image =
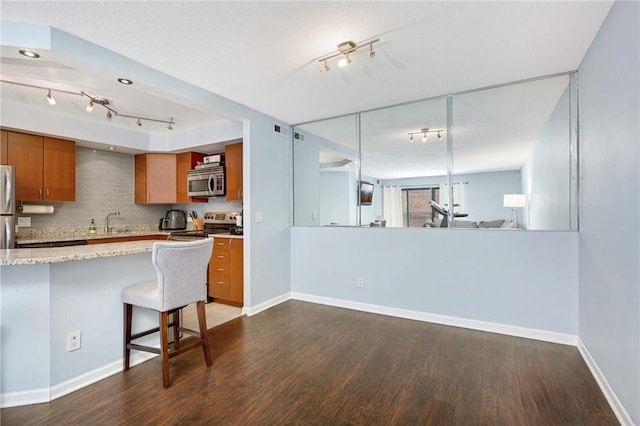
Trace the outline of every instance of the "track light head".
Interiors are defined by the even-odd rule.
[[[440,141],[442,138],[442,131],[438,131],[437,136],[437,137]]]
[[[426,142],[427,140],[427,133],[426,131],[423,133],[422,142]]]
[[[140,128],[142,125],[141,119],[139,118],[138,117],[137,124]]]
[[[370,49],[369,56],[370,58],[374,58],[376,53],[375,52],[374,50],[373,52],[373,43],[371,43],[370,45],[369,43]]]
[[[88,112],[91,112],[94,108],[94,103],[92,99],[91,99],[86,108],[87,113]]]
[[[171,117],[171,119],[167,128],[167,129],[171,131],[174,130],[173,124],[173,120]]]
[[[325,60],[323,65],[320,70],[320,73],[323,74],[330,70],[330,68],[327,64],[327,61]]]
[[[414,138],[412,133],[410,133],[410,143],[413,143],[414,142]]]
[[[110,110],[108,110],[106,116],[107,120],[110,121],[112,120],[112,114]]]
[[[350,64],[351,62],[349,55],[349,53],[346,53],[344,58],[341,58],[338,62],[338,66],[342,68]]]
[[[46,96],[47,100],[51,106],[52,106],[56,105],[56,101],[52,94],[50,89],[49,88],[48,93]]]

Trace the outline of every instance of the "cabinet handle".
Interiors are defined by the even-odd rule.
[[[215,256],[217,257],[215,258],[222,259],[225,257],[223,256],[218,255],[219,256]]]
[[[39,188],[39,200],[42,200],[43,198],[43,189],[41,188]]]
[[[149,204],[150,201],[150,197],[151,199],[150,194],[149,192],[147,195],[147,201]]]
[[[48,200],[50,197],[50,193],[49,188],[46,188],[46,199]]]
[[[217,268],[216,271],[224,271],[224,269],[222,268]]]
[[[216,284],[224,284],[224,282],[222,281],[216,281]]]
[[[223,246],[224,244],[219,242],[215,244],[218,246]]]

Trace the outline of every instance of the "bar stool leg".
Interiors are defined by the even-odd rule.
[[[123,320],[124,330],[123,361],[123,370],[125,371],[129,369],[130,365],[130,350],[128,346],[131,341],[132,313],[132,305],[124,303],[124,316]]]
[[[203,349],[205,361],[207,367],[211,366],[212,364],[209,345],[208,340],[208,335],[206,323],[206,317],[205,306],[204,301],[197,301],[197,310],[199,327],[201,343]]]
[[[173,324],[174,324],[173,329],[173,340],[174,350],[178,350],[180,347],[180,317],[181,309],[178,309],[173,312],[172,316]]]
[[[169,356],[168,333],[168,312],[159,312],[160,343],[160,347],[162,362],[162,370],[163,386],[166,388],[170,387],[169,366]]]

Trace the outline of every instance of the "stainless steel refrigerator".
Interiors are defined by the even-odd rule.
[[[10,166],[0,165],[0,249],[4,249],[15,248],[16,218],[15,185],[15,166]]]

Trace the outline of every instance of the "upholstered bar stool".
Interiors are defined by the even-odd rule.
[[[169,359],[195,348],[202,347],[207,368],[212,364],[207,337],[206,317],[204,304],[206,299],[207,266],[212,252],[213,238],[205,238],[200,240],[184,242],[154,242],[152,253],[152,261],[157,273],[157,280],[133,285],[123,289],[121,294],[124,307],[124,370],[128,370],[130,366],[130,349],[160,354],[162,358],[162,369],[163,387],[170,387]],[[133,305],[157,311],[159,315],[159,327],[131,335]],[[193,303],[197,303],[199,333],[179,326],[179,310]],[[160,348],[131,343],[136,339],[160,331]],[[180,332],[199,336],[199,340],[180,348]],[[174,337],[172,346],[168,342],[168,330],[171,326]],[[169,315],[173,321],[169,323]]]

